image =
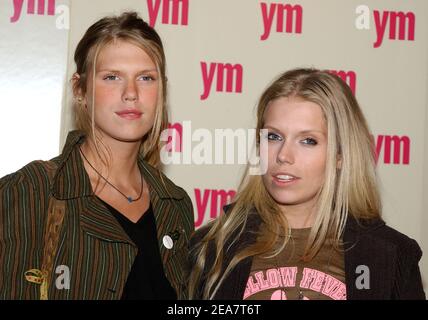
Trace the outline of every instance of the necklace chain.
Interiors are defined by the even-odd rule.
[[[123,192],[122,192],[115,186],[106,179],[90,162],[85,155],[79,145],[79,148],[80,152],[85,160],[92,169],[108,184],[117,191],[124,197],[127,199],[128,203],[131,203],[137,201],[142,197],[144,185],[143,180],[142,174],[141,177],[141,189],[140,193],[138,197],[134,199],[130,196],[125,195]]]

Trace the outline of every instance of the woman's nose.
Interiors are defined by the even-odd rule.
[[[281,147],[278,151],[277,158],[277,162],[281,164],[286,163],[293,164],[294,162],[294,154],[291,146],[285,142],[284,142]]]
[[[134,101],[138,99],[138,93],[135,82],[133,81],[128,81],[126,84],[126,86],[124,92],[124,100],[127,101]]]

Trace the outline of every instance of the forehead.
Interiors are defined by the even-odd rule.
[[[326,124],[324,114],[320,106],[316,103],[298,98],[281,97],[270,102],[264,114],[264,122],[265,126],[271,125],[279,129],[296,130],[315,130],[326,131]]]
[[[107,44],[100,49],[97,59],[97,69],[108,67],[132,66],[139,67],[143,66],[146,67],[150,67],[154,68],[155,64],[145,50],[133,43],[129,41],[121,40],[116,40]]]

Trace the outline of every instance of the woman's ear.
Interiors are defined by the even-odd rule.
[[[86,105],[86,101],[85,97],[81,88],[81,84],[79,83],[81,78],[79,74],[78,73],[74,73],[72,77],[72,83],[73,95],[74,97],[80,105],[81,104]]]
[[[336,167],[339,171],[342,167],[342,157],[339,153],[337,156],[336,165]]]

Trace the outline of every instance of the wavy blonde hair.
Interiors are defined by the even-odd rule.
[[[264,125],[264,113],[270,102],[283,97],[296,97],[315,103],[321,107],[327,124],[327,153],[325,179],[318,194],[316,219],[311,229],[303,259],[308,262],[316,255],[328,239],[333,239],[334,246],[339,250],[346,221],[349,214],[358,219],[378,218],[381,214],[381,204],[376,173],[373,143],[366,120],[351,90],[339,77],[328,72],[314,69],[294,69],[279,76],[263,93],[257,106],[257,137]],[[270,195],[264,185],[261,176],[250,176],[248,166],[233,204],[230,210],[203,228],[205,233],[201,241],[192,248],[191,257],[195,263],[189,278],[189,298],[213,299],[220,286],[237,264],[248,257],[259,255],[274,256],[280,253],[287,243],[291,231],[285,215],[281,213],[278,205]],[[238,251],[229,264],[223,268],[225,254],[239,238],[244,230],[250,214],[257,214],[261,218],[262,224],[258,230],[256,243]],[[214,256],[214,262],[207,266],[207,256],[208,252]],[[258,148],[261,138],[257,139]],[[280,240],[281,246],[275,246]]]
[[[160,164],[160,152],[162,145],[160,138],[161,133],[168,127],[168,116],[166,104],[167,89],[166,80],[166,63],[164,51],[161,39],[155,30],[139,17],[136,12],[125,12],[118,16],[105,17],[90,26],[78,44],[74,56],[74,60],[76,64],[76,73],[73,77],[73,91],[75,96],[85,95],[88,81],[92,81],[95,93],[95,75],[97,60],[100,50],[109,44],[119,40],[127,41],[144,50],[155,63],[160,79],[155,117],[152,129],[143,140],[140,150],[145,160],[150,164],[158,168]],[[76,129],[82,130],[92,139],[100,159],[107,165],[110,155],[109,150],[103,145],[101,136],[96,136],[94,120],[94,107],[90,113],[83,103],[74,103]],[[91,98],[94,106],[94,93]]]

